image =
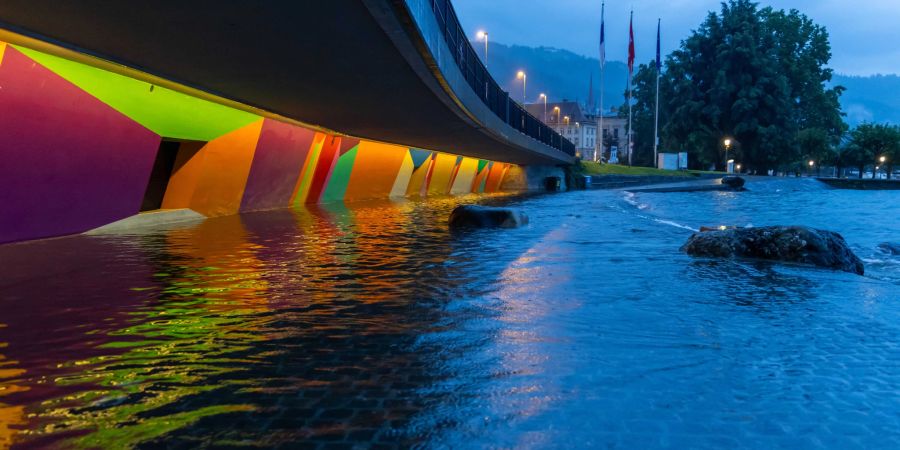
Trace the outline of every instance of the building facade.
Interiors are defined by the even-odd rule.
[[[586,110],[579,102],[564,100],[560,102],[536,103],[526,105],[527,110],[574,144],[576,148],[576,155],[583,160],[595,161],[600,160],[609,161],[612,151],[616,150],[619,158],[628,157],[625,148],[627,141],[627,119],[619,117],[614,110],[603,115],[603,132],[598,132],[600,118],[596,111]]]
[[[591,120],[579,103],[566,100],[560,102],[527,104],[526,108],[528,112],[541,120],[575,145],[576,151],[576,156],[584,160],[594,160],[597,146],[597,125],[596,121]]]

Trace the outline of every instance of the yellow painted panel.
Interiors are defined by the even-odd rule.
[[[3,58],[4,54],[7,44],[4,42],[0,42],[0,65],[2,65]]]
[[[456,166],[457,156],[448,154],[438,153],[434,162],[434,166],[427,190],[428,195],[447,195],[450,190],[450,183],[453,172]]]
[[[431,157],[417,169],[415,169],[411,176],[407,189],[407,196],[421,196],[425,194],[427,177],[430,172],[433,161]]]
[[[478,160],[471,158],[463,158],[456,177],[450,190],[450,195],[467,194],[472,192],[473,181],[475,178],[478,166]]]
[[[313,177],[318,164],[318,162],[326,137],[325,133],[316,133],[310,150],[307,155],[306,161],[303,165],[292,202],[293,206],[301,206],[305,204],[312,182]]]

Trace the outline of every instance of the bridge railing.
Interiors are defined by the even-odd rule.
[[[445,40],[452,52],[455,61],[473,90],[481,99],[501,120],[528,136],[571,156],[575,156],[575,145],[551,128],[526,111],[524,107],[513,100],[509,96],[492,77],[472,46],[457,17],[450,0],[431,0],[432,10],[443,32]]]

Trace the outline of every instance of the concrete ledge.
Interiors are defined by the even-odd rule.
[[[181,226],[188,226],[204,221],[207,217],[190,209],[178,209],[174,210],[163,210],[147,212],[138,214],[86,232],[85,235],[100,235],[133,234],[159,230],[161,228],[171,228]]]
[[[827,178],[817,178],[817,180],[837,189],[864,190],[900,190],[900,180],[872,179],[849,179]]]
[[[590,189],[617,189],[656,184],[667,184],[683,182],[688,182],[707,179],[721,178],[721,175],[712,175],[702,174],[698,175],[685,177],[649,175],[591,175]]]

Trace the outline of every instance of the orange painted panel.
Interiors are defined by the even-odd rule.
[[[246,183],[251,167],[256,146],[264,122],[260,120],[211,141],[200,151],[203,155],[202,167],[191,202],[191,209],[211,217],[235,214],[239,211]]]
[[[4,42],[0,42],[0,65],[2,65],[3,58],[5,50],[7,46],[8,45]]]
[[[489,174],[485,190],[486,193],[491,193],[498,192],[502,183],[504,177],[509,165],[504,163],[500,163],[494,162]]]
[[[447,195],[450,190],[450,186],[451,178],[456,167],[457,156],[443,153],[437,153],[434,163],[433,172],[430,178],[427,190],[429,195]]]
[[[347,201],[352,201],[381,198],[385,199],[390,196],[401,167],[408,154],[408,148],[392,145],[365,141],[361,141],[358,149],[356,158],[344,198]]]
[[[201,175],[203,168],[204,147],[206,143],[194,142],[185,142],[180,145],[173,170],[164,198],[161,209],[173,209],[190,208],[193,195]]]

